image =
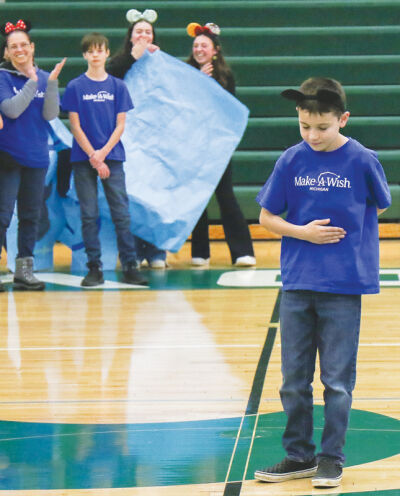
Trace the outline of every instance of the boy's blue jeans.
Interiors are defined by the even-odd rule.
[[[294,291],[283,291],[280,309],[281,345],[283,383],[280,391],[281,399],[287,418],[287,423],[283,438],[283,445],[290,459],[297,461],[308,461],[315,456],[315,445],[313,441],[313,390],[312,385],[315,368],[316,354],[318,349],[320,362],[321,380],[324,386],[324,411],[325,423],[322,435],[320,456],[327,456],[344,463],[345,458],[343,450],[352,402],[352,394],[356,378],[356,364],[359,336],[361,309],[361,295],[348,295],[299,290]]]
[[[82,228],[82,234],[89,265],[101,265],[101,249],[98,231],[98,219],[99,215],[97,182],[98,174],[88,161],[72,162],[75,185],[80,205]],[[106,179],[102,183],[116,233],[119,256],[122,266],[131,263],[136,263],[136,250],[134,237],[130,229],[130,214],[125,182],[125,175],[121,161],[107,160],[106,162],[110,170],[110,176]]]
[[[34,168],[22,166],[10,169],[5,169],[0,166],[0,253],[5,240],[6,232],[10,224],[14,210],[15,204],[17,201],[18,219],[18,251],[17,258],[32,257],[36,240],[43,201],[43,196],[47,167],[43,168]]]

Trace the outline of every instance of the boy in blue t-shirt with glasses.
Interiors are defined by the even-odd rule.
[[[260,224],[270,231],[282,235],[281,266],[283,288],[280,312],[281,352],[283,383],[279,393],[288,420],[282,442],[288,456],[276,465],[255,471],[255,478],[262,481],[277,482],[300,478],[311,477],[313,487],[337,487],[342,480],[342,467],[345,459],[343,451],[356,377],[356,363],[360,326],[361,294],[379,293],[379,241],[377,216],[391,204],[390,193],[384,173],[375,153],[354,140],[340,133],[349,120],[344,90],[336,80],[324,78],[310,78],[302,83],[300,90],[284,90],[282,96],[296,102],[301,136],[303,141],[284,152],[277,162],[273,172],[256,198],[261,207]],[[313,439],[313,400],[312,387],[317,350],[320,358],[321,380],[324,386],[325,422],[321,442],[321,451],[316,457]],[[286,220],[279,216],[286,211]]]
[[[104,282],[101,261],[101,250],[97,223],[99,214],[98,210],[97,177],[100,177],[116,231],[119,255],[123,272],[123,279],[126,283],[142,285],[148,283],[137,269],[136,250],[134,237],[130,229],[130,218],[123,166],[125,152],[120,139],[125,127],[126,114],[133,106],[129,93],[123,81],[108,74],[105,69],[105,64],[109,55],[108,38],[98,33],[90,33],[83,38],[81,44],[83,56],[88,62],[88,71],[68,83],[62,102],[63,109],[69,112],[72,133],[74,137],[71,153],[71,161],[73,169],[76,190],[80,204],[82,224],[82,234],[88,261],[89,272],[82,281],[81,286],[96,286]]]

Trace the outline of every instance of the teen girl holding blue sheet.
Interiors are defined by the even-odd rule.
[[[216,196],[221,212],[221,218],[232,261],[235,266],[254,266],[256,263],[248,226],[233,191],[231,162],[229,163],[215,191]],[[235,91],[235,83],[233,75],[222,54],[219,37],[220,29],[217,25],[209,23],[204,26],[191,22],[187,27],[188,34],[194,38],[191,54],[187,62],[207,75],[214,78],[222,87],[234,95]],[[192,233],[192,266],[209,266],[210,253],[207,210],[205,209]]]
[[[147,50],[151,53],[160,48],[152,42],[154,42],[155,36],[153,25],[157,18],[157,13],[153,10],[146,10],[142,13],[134,9],[127,11],[126,18],[131,24],[127,32],[123,46],[119,52],[111,58],[107,66],[107,72],[116,77],[123,79],[132,66],[144,53]],[[162,269],[166,267],[166,251],[158,249],[155,245],[135,236],[136,242],[138,260],[147,261],[150,267]]]

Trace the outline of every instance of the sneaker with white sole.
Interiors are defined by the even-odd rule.
[[[193,266],[200,267],[208,267],[209,265],[210,260],[209,258],[207,259],[200,257],[193,257],[191,261],[191,265]]]
[[[245,256],[238,257],[234,263],[234,266],[241,267],[246,267],[255,266],[256,264],[256,260],[254,256],[247,255]]]
[[[314,476],[317,471],[317,463],[316,458],[314,458],[308,462],[298,462],[285,457],[282,461],[270,467],[267,467],[261,470],[257,470],[254,475],[255,479],[266,482],[282,482],[294,479],[307,478]]]
[[[157,259],[150,261],[150,267],[156,269],[165,269],[167,265],[165,260],[161,259]]]
[[[312,480],[312,486],[319,488],[336,487],[340,485],[342,478],[342,465],[336,460],[332,458],[326,457],[322,457],[318,462],[318,468],[316,473]]]

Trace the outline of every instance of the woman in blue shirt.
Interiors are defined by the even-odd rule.
[[[58,63],[50,74],[39,69],[34,62],[35,47],[28,33],[31,27],[29,21],[20,20],[14,25],[9,22],[1,27],[1,32],[6,39],[4,54],[5,61],[0,65],[0,108],[4,121],[4,127],[0,134],[0,246],[3,246],[7,229],[10,224],[16,201],[18,208],[18,250],[13,288],[21,290],[43,290],[45,285],[33,275],[33,254],[41,208],[46,174],[49,163],[48,136],[47,121],[54,119],[59,114],[58,77],[66,59]],[[0,282],[0,291],[5,289]]]

